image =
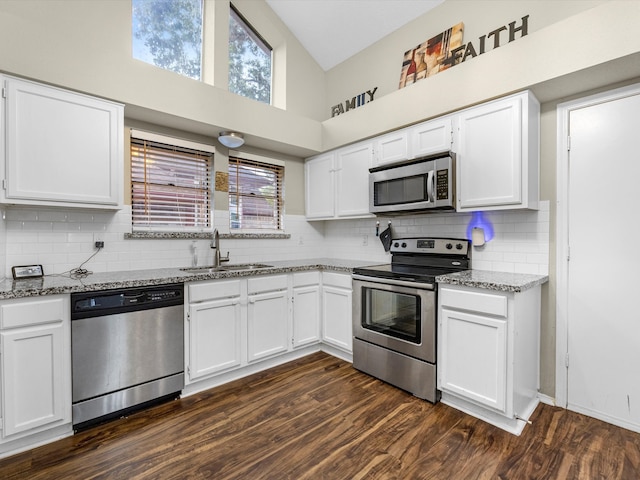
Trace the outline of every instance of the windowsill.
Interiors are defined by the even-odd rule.
[[[212,235],[210,232],[135,232],[124,234],[124,239],[157,239],[166,240],[185,239],[189,240],[206,239],[211,239]],[[292,234],[280,233],[220,233],[219,236],[222,239],[290,239]]]

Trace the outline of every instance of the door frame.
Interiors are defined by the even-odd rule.
[[[569,158],[570,132],[569,119],[572,111],[640,94],[640,83],[623,87],[565,102],[557,105],[557,141],[556,190],[557,194],[556,213],[556,367],[555,404],[567,409],[568,399],[568,297],[569,237],[569,217],[568,213],[569,191]]]

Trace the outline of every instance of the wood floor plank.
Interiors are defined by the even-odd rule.
[[[141,411],[30,451],[0,460],[0,478],[10,480],[92,479],[163,480],[179,479],[254,480],[377,480],[449,479],[454,480],[507,479],[636,480],[640,477],[640,435],[563,409],[541,404],[519,438],[443,404],[433,405],[351,368],[350,364],[321,352],[207,391]]]

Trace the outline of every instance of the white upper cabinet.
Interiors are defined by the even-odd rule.
[[[371,142],[363,142],[340,149],[308,159],[305,164],[305,178],[306,218],[310,220],[321,220],[339,218],[357,218],[373,216],[369,211],[369,169],[372,165],[373,151]]]
[[[308,159],[305,163],[305,196],[306,218],[311,219],[325,219],[334,217],[335,209],[335,189],[334,185],[335,179],[335,153],[331,152]]]
[[[373,155],[371,143],[367,142],[341,149],[336,152],[337,175],[336,180],[336,213],[338,217],[352,217],[373,216],[369,211],[369,168],[371,168]]]
[[[408,133],[407,129],[402,129],[376,138],[374,143],[375,145],[375,165],[378,166],[390,163],[406,160],[410,157],[410,145]]]
[[[121,207],[123,194],[123,106],[104,100],[12,77],[0,77],[3,82],[3,127],[2,132],[5,146],[2,150],[4,179],[0,201],[11,204],[38,205],[116,209]]]
[[[539,197],[539,104],[529,91],[467,109],[457,115],[459,124],[456,161],[457,165],[457,211],[510,209],[521,208],[537,209]]]
[[[448,116],[425,122],[374,138],[374,165],[378,166],[421,157],[451,150],[453,139],[453,117]]]
[[[453,124],[452,117],[444,117],[419,124],[409,129],[409,136],[411,143],[411,157],[417,158],[437,153],[448,151],[452,149],[453,137]]]

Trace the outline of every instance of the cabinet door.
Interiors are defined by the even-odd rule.
[[[409,159],[410,157],[410,146],[408,138],[408,131],[404,129],[375,138],[375,164],[377,166]]]
[[[252,362],[274,354],[287,351],[289,342],[288,325],[288,294],[286,290],[250,295],[248,305],[248,361]]]
[[[373,150],[371,143],[365,143],[336,151],[337,183],[336,188],[336,213],[338,217],[373,216],[369,211],[369,169],[372,163]]]
[[[313,286],[297,287],[293,288],[293,344],[294,348],[319,342],[320,338],[320,289],[319,285],[311,285]]]
[[[465,110],[459,114],[459,139],[457,161],[458,182],[457,187],[458,209],[475,209],[496,206],[516,206],[522,203],[522,100],[520,96],[508,98]]]
[[[6,199],[12,203],[44,205],[67,205],[91,207],[117,208],[122,202],[123,164],[123,106],[95,98],[39,84],[7,77],[6,134]]]
[[[242,361],[241,336],[241,316],[240,297],[205,302],[189,306],[189,336],[190,342],[189,379],[192,380],[241,365]]]
[[[333,218],[335,211],[334,207],[335,191],[334,180],[335,178],[334,153],[329,153],[307,160],[305,164],[305,208],[306,218],[311,219],[322,219]]]
[[[411,143],[412,156],[416,158],[432,154],[451,150],[453,130],[452,129],[452,121],[449,116],[448,118],[432,120],[415,126],[409,129],[409,136]]]
[[[351,290],[325,285],[323,289],[322,327],[323,341],[331,345],[338,347],[352,353],[352,292]]]
[[[439,386],[443,391],[447,391],[502,412],[506,411],[507,383],[507,321],[441,308],[440,331]]]
[[[65,375],[69,362],[64,359],[70,355],[65,348],[65,330],[62,322],[31,327],[6,330],[0,333],[2,352],[3,438],[53,423],[70,421],[71,402],[70,394],[64,390],[69,383],[64,378],[70,375],[70,371]]]

